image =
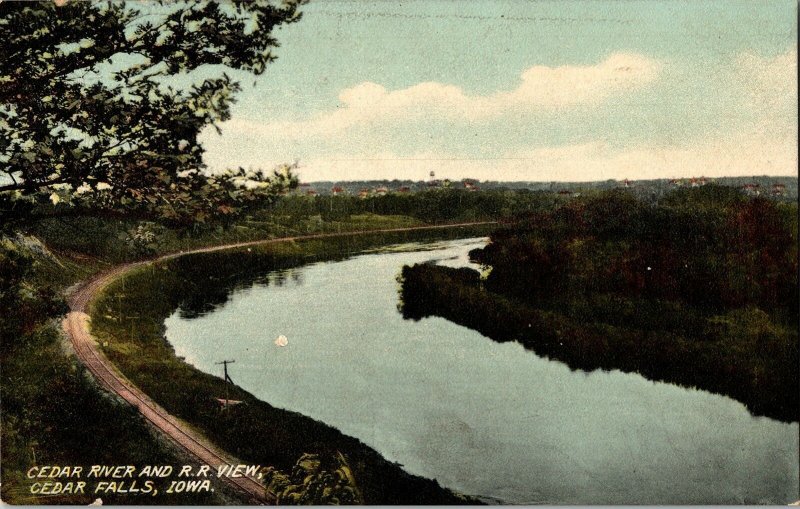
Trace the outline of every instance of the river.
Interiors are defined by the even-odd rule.
[[[647,380],[636,374],[572,371],[562,363],[541,358],[514,342],[498,344],[473,331],[434,316],[415,322],[403,319],[398,310],[398,273],[403,265],[429,261],[456,266],[468,265],[467,251],[484,244],[484,238],[398,246],[336,262],[316,263],[271,273],[256,285],[235,291],[224,305],[198,317],[186,318],[178,310],[166,320],[167,336],[178,354],[202,371],[222,375],[218,360],[236,359],[229,369],[234,382],[271,404],[315,418],[358,438],[410,472],[434,479],[454,490],[506,503],[589,504],[784,504],[798,499],[798,426],[751,415],[742,404],[726,397]],[[280,334],[289,340],[284,348],[274,344]]]

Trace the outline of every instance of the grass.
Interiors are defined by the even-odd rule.
[[[232,252],[191,255],[138,269],[110,285],[92,305],[92,331],[101,342],[105,354],[128,378],[167,410],[203,432],[215,443],[245,461],[289,471],[303,453],[329,455],[342,452],[352,467],[357,482],[367,504],[401,504],[462,503],[469,501],[440,487],[437,483],[407,474],[398,465],[387,462],[379,454],[356,439],[342,435],[338,430],[297,413],[275,408],[241,389],[227,384],[219,378],[202,372],[175,356],[173,349],[164,339],[164,320],[178,307],[189,313],[199,313],[223,302],[232,289],[248,285],[267,271],[300,265],[309,261],[338,259],[385,244],[476,235],[475,229],[372,235],[269,244]],[[230,398],[245,402],[222,412],[214,399],[229,392]]]
[[[308,218],[293,220],[289,218],[271,217],[267,219],[245,218],[228,228],[217,227],[203,230],[194,235],[188,235],[180,231],[163,228],[153,223],[145,223],[132,220],[111,221],[94,217],[54,218],[43,220],[29,226],[28,232],[50,247],[59,258],[75,264],[81,268],[99,269],[110,264],[121,263],[135,259],[215,245],[262,240],[279,237],[326,233],[420,226],[427,224],[417,219],[400,215],[358,214],[338,221],[324,221],[320,219]],[[146,245],[137,246],[130,241],[130,233],[141,226],[155,233],[156,239]]]
[[[219,504],[225,499],[212,494],[182,496],[164,495],[157,498],[128,495],[87,494],[66,496],[36,496],[31,493],[32,481],[24,475],[32,465],[81,465],[86,471],[94,464],[115,465],[182,464],[186,459],[162,438],[154,434],[135,409],[104,393],[72,355],[68,355],[57,322],[50,321],[24,337],[18,337],[12,345],[3,342],[2,379],[3,427],[2,500],[14,504],[86,504],[101,496],[104,503],[125,504]]]
[[[185,464],[183,453],[155,432],[133,408],[102,390],[73,354],[61,330],[59,317],[64,308],[31,313],[36,320],[21,327],[15,317],[23,312],[24,303],[16,298],[0,317],[0,330],[3,334],[0,354],[0,397],[2,401],[2,461],[0,465],[3,502],[17,504],[89,504],[97,495],[43,497],[30,494],[31,481],[24,475],[32,465],[108,465]],[[57,296],[67,287],[115,264],[163,253],[225,243],[308,233],[415,226],[422,222],[405,216],[385,217],[363,214],[339,222],[306,220],[291,222],[286,219],[261,217],[251,221],[243,220],[229,229],[205,230],[192,237],[146,222],[159,232],[156,243],[139,250],[129,242],[128,233],[143,223],[86,217],[53,218],[29,224],[16,236],[0,238],[0,253],[20,253],[33,261],[19,288],[9,288],[35,303],[40,290],[49,289]],[[234,494],[219,490],[213,494],[142,497],[119,495],[101,495],[105,504],[222,504],[237,500]],[[377,466],[373,476],[380,485],[381,479],[405,475],[398,469],[370,456]],[[275,244],[272,249],[277,254],[305,256],[295,244]],[[149,329],[145,322],[123,323],[133,331],[157,332],[160,323]],[[174,366],[167,362],[142,367],[143,375]],[[138,349],[131,343],[126,355],[134,355]],[[167,381],[176,374],[161,371]],[[441,231],[437,235],[446,236],[452,234]],[[423,488],[418,497],[427,496]],[[434,493],[442,493],[430,484]],[[330,436],[322,433],[319,440]]]

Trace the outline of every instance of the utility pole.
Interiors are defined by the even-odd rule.
[[[226,387],[225,403],[223,409],[227,409],[229,402],[229,395],[230,389],[228,384],[232,385],[233,382],[228,373],[227,366],[230,363],[235,363],[235,360],[225,360],[215,363],[216,365],[222,364],[224,369],[224,380],[227,382]]]
[[[233,384],[233,382],[231,378],[230,378],[228,374],[227,365],[231,363],[235,363],[235,360],[223,360],[223,361],[215,363],[215,364],[220,365],[221,363],[224,367],[224,380],[229,383]]]

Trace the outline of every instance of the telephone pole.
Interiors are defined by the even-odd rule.
[[[229,384],[234,384],[228,373],[227,366],[230,363],[234,363],[236,360],[225,360],[215,363],[216,365],[222,364],[224,369],[224,380]],[[223,409],[227,408],[230,399],[229,396],[230,388],[229,390],[229,385],[226,384],[226,390],[225,401]]]
[[[223,361],[215,363],[216,365],[222,364],[224,367],[224,380],[229,383],[233,384],[233,382],[228,373],[227,366],[227,365],[231,363],[235,363],[235,360],[223,360]]]

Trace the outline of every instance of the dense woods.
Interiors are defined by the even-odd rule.
[[[335,196],[327,195],[306,196],[300,195],[285,196],[270,211],[272,219],[297,222],[311,217],[326,221],[346,220],[352,216],[361,214],[400,215],[416,218],[427,222],[468,221],[495,219],[550,209],[555,204],[566,199],[553,192],[522,190],[495,190],[476,192],[447,188],[436,188],[421,192],[403,193],[395,192],[364,197],[344,194]]]
[[[475,270],[428,266],[407,267],[402,271],[402,310],[408,318],[439,315],[475,329],[499,341],[518,340],[530,349],[582,369],[619,369],[638,372],[647,377],[723,393],[744,402],[754,413],[790,420],[798,420],[797,367],[798,362],[797,205],[747,197],[735,189],[717,186],[677,190],[656,204],[645,204],[621,190],[571,201],[556,209],[523,216],[516,225],[494,232],[486,248],[473,251],[470,256],[484,267],[483,278]]]

